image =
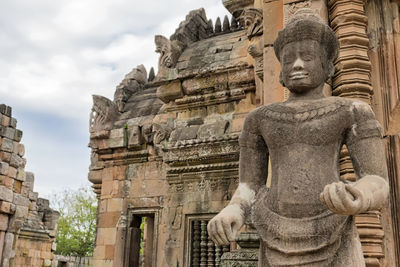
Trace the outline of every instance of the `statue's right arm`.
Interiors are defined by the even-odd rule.
[[[241,228],[250,212],[251,207],[255,200],[256,194],[261,187],[265,186],[268,173],[268,150],[264,140],[259,130],[259,126],[261,122],[257,117],[257,110],[250,113],[246,118],[241,135],[239,140],[240,148],[239,175],[239,185],[227,207],[226,207],[208,223],[208,233],[216,245],[227,245],[230,241],[234,241],[237,231]]]

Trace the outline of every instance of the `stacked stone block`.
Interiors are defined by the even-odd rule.
[[[0,107],[0,262],[0,266],[51,266],[51,260],[54,258],[52,252],[55,235],[58,213],[50,209],[48,204],[48,200],[38,198],[38,193],[33,192],[34,178],[33,173],[25,172],[26,159],[24,157],[25,149],[24,145],[20,143],[22,136],[22,131],[16,128],[17,120],[12,117],[12,108],[3,104]]]
[[[11,117],[11,107],[4,105],[0,105],[0,194],[0,232],[0,244],[2,244],[2,262],[3,266],[8,266],[10,259],[14,257],[15,251],[11,248],[13,244],[16,232],[21,228],[24,221],[27,217],[29,208],[28,188],[24,183],[26,179],[26,175],[24,169],[26,161],[24,157],[24,145],[19,143],[22,137],[22,131],[16,129],[16,119]]]

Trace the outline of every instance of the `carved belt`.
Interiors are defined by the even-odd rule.
[[[300,264],[307,266],[323,266],[330,263],[333,259],[341,244],[342,235],[351,228],[351,224],[352,220],[350,216],[343,216],[334,214],[328,210],[316,216],[300,218],[292,218],[284,217],[270,210],[267,205],[267,190],[263,189],[259,193],[252,210],[252,221],[259,234],[265,249],[263,252],[268,259],[271,266],[296,266]]]

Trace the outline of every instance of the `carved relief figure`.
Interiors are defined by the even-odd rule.
[[[290,91],[289,99],[285,102],[272,104],[258,108],[247,116],[240,140],[240,183],[228,206],[210,221],[208,228],[210,236],[217,245],[227,244],[232,240],[249,215],[260,236],[261,241],[259,266],[365,266],[360,243],[354,224],[354,215],[381,208],[388,196],[387,172],[384,153],[381,142],[381,129],[369,105],[365,103],[338,97],[325,97],[323,93],[323,85],[334,72],[333,63],[338,53],[339,43],[332,30],[309,9],[303,9],[298,11],[287,25],[279,34],[274,44],[275,53],[282,66],[281,81]],[[339,155],[342,145],[346,145],[350,153],[358,180],[353,184],[340,179],[338,167]],[[271,160],[272,171],[270,187],[266,187],[269,156]]]

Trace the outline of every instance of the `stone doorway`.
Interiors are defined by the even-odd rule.
[[[125,256],[125,267],[151,267],[155,266],[157,257],[157,246],[156,242],[157,238],[157,226],[156,228],[158,217],[156,211],[145,211],[131,211],[129,216],[130,220],[127,229]]]

